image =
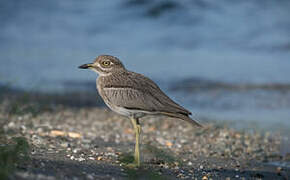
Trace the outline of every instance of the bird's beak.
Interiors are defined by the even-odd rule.
[[[93,67],[93,65],[89,63],[90,64],[84,64],[78,67],[81,69],[87,69],[91,67]]]

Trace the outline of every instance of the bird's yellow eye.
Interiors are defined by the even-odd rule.
[[[104,61],[101,63],[105,66],[109,66],[110,65],[110,61]]]

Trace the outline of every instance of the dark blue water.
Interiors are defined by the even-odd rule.
[[[65,0],[33,1],[1,0],[0,8],[0,81],[11,86],[28,90],[47,91],[75,91],[86,88],[85,86],[70,86],[68,82],[94,82],[95,74],[77,69],[80,64],[92,61],[94,57],[100,54],[110,54],[119,57],[124,63],[128,69],[145,74],[159,83],[162,88],[174,99],[195,113],[197,118],[203,118],[234,122],[240,126],[256,124],[256,127],[273,129],[272,128],[290,127],[290,88],[286,85],[290,84],[290,1],[284,0],[279,1],[273,0],[258,1],[254,0],[234,1],[230,0],[214,1],[201,0],[197,1],[185,1],[117,0],[111,1],[101,0],[73,1]],[[237,88],[229,88],[219,83],[224,83]],[[207,85],[196,89],[201,84]],[[249,85],[257,88],[248,88]],[[274,88],[264,88],[269,86]]]

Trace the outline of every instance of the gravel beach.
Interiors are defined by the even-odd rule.
[[[26,160],[15,161],[15,166],[8,174],[8,179],[136,179],[268,179],[290,179],[290,170],[285,167],[273,166],[268,162],[281,161],[290,161],[289,153],[284,156],[280,156],[281,136],[273,133],[237,130],[230,128],[225,124],[219,124],[212,121],[201,121],[205,128],[195,128],[183,121],[164,117],[146,117],[141,119],[142,129],[142,144],[141,148],[143,165],[140,169],[129,168],[125,165],[131,161],[134,147],[134,132],[129,120],[110,111],[103,105],[100,98],[94,99],[91,93],[85,96],[81,93],[62,95],[51,95],[12,93],[3,90],[0,95],[1,145],[2,149],[15,144],[14,137],[20,137],[27,141],[29,146]],[[25,156],[20,153],[20,157]]]

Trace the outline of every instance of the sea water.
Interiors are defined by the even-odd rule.
[[[96,75],[92,72],[80,70],[78,66],[85,63],[92,62],[98,54],[109,54],[119,57],[128,69],[144,74],[157,82],[166,93],[180,104],[191,110],[197,119],[204,119],[233,122],[239,127],[252,126],[269,129],[282,127],[286,129],[290,127],[290,73],[290,1],[283,0],[279,1],[274,0],[258,1],[254,0],[234,1],[230,0],[214,1],[203,0],[199,1],[151,1],[117,0],[111,1],[103,0],[71,1],[67,0],[33,1],[4,0],[0,2],[0,82],[19,89],[49,92],[62,92],[83,90],[87,88],[82,82],[94,83]]]

